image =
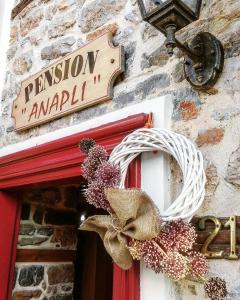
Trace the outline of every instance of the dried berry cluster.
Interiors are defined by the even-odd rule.
[[[84,138],[86,139],[81,140],[79,144],[80,150],[84,153],[88,154],[91,148],[93,148],[95,145],[95,141],[93,139],[89,138]]]
[[[228,293],[226,285],[226,282],[222,279],[218,277],[212,277],[214,278],[210,278],[205,284],[205,289],[210,299],[215,300],[220,300],[225,298],[226,296],[227,298]]]
[[[206,258],[201,254],[191,250],[196,239],[196,232],[192,225],[181,220],[177,221],[173,221],[165,224],[162,229],[161,233],[155,238],[149,241],[134,241],[134,243],[130,245],[130,251],[139,251],[137,256],[135,252],[135,257],[140,257],[145,262],[146,266],[154,270],[156,273],[163,272],[170,278],[175,281],[188,277],[193,277],[196,279],[204,277],[208,268]]]
[[[181,220],[177,221],[173,221],[165,224],[157,237],[151,240],[143,241],[134,240],[130,242],[129,249],[133,259],[142,260],[144,261],[147,267],[152,269],[157,273],[163,272],[170,278],[175,281],[178,281],[185,278],[200,281],[204,281],[208,270],[208,266],[206,258],[200,253],[192,250],[196,237],[196,232],[192,225]],[[210,278],[205,284],[205,289],[211,300],[223,300],[227,295],[227,290],[225,281],[219,278]]]
[[[83,176],[88,182],[88,186],[86,190],[86,196],[87,202],[95,206],[95,207],[104,209],[111,213],[111,208],[105,196],[104,189],[106,188],[115,187],[119,184],[120,178],[120,173],[119,168],[111,164],[108,160],[108,154],[104,147],[95,144],[93,140],[89,139],[85,139],[80,142],[80,149],[84,152],[88,154],[87,158],[83,161],[82,170]]]

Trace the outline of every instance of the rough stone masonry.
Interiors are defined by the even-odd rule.
[[[120,109],[126,106],[162,95],[171,95],[174,108],[172,115],[172,129],[185,135],[197,143],[205,157],[207,178],[207,195],[205,204],[199,214],[203,215],[214,214],[220,216],[240,215],[240,108],[240,2],[236,0],[204,0],[200,19],[179,32],[179,39],[187,41],[200,31],[208,31],[215,35],[223,43],[225,51],[225,64],[222,76],[213,89],[208,93],[197,92],[191,88],[184,78],[182,66],[183,56],[180,51],[176,51],[176,55],[169,59],[164,46],[164,37],[151,26],[141,21],[141,17],[135,0],[35,0],[13,21],[11,27],[10,46],[7,54],[8,64],[5,80],[5,88],[1,98],[3,110],[0,119],[0,148],[11,144],[61,128],[76,124],[97,116]],[[11,106],[19,91],[21,81],[45,67],[50,63],[83,45],[107,30],[111,30],[114,35],[114,43],[124,45],[126,53],[126,71],[124,76],[115,84],[113,101],[96,106],[19,134],[14,131],[13,122],[11,115]],[[228,283],[231,299],[240,299],[240,292],[239,261],[218,260],[210,263],[212,273],[224,275]],[[185,283],[181,286],[176,286],[176,291],[179,299],[206,299],[200,286],[196,284]],[[37,297],[38,292],[34,290],[35,294],[26,298]]]
[[[22,209],[17,248],[22,250],[26,249],[43,250],[48,250],[49,255],[52,250],[76,250],[77,244],[77,231],[76,227],[77,221],[77,212],[76,207],[80,198],[77,186],[71,186],[54,187],[41,189],[33,189],[24,192],[22,196],[24,203]],[[46,263],[44,262],[33,263],[27,262],[17,262],[15,266],[15,270],[12,295],[13,300],[28,300],[32,299],[51,300],[73,300],[74,278],[75,268],[73,262],[67,261],[65,262]]]

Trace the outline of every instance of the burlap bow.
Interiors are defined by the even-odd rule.
[[[111,215],[98,215],[90,217],[80,226],[80,230],[93,231],[98,233],[102,239],[105,247],[110,256],[112,257],[113,261],[123,269],[129,269],[132,265],[132,257],[127,247],[127,241],[128,237],[138,240],[148,240],[157,236],[160,231],[160,222],[158,212],[150,197],[145,193],[136,189],[106,189],[105,194],[115,214]]]

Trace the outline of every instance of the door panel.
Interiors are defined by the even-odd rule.
[[[14,194],[10,194],[2,192],[0,192],[0,248],[0,264],[1,268],[0,277],[0,300],[12,300],[12,287],[14,272],[16,252],[18,233],[20,221],[21,203]]]
[[[78,242],[78,250],[76,266],[75,271],[75,277],[74,300],[112,300],[113,272],[113,266],[111,258],[107,253],[104,248],[102,241],[96,233],[92,232],[87,232],[79,231]]]

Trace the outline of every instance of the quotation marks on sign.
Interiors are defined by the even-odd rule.
[[[94,84],[100,83],[101,79],[101,75],[99,74],[96,76],[94,76]]]

